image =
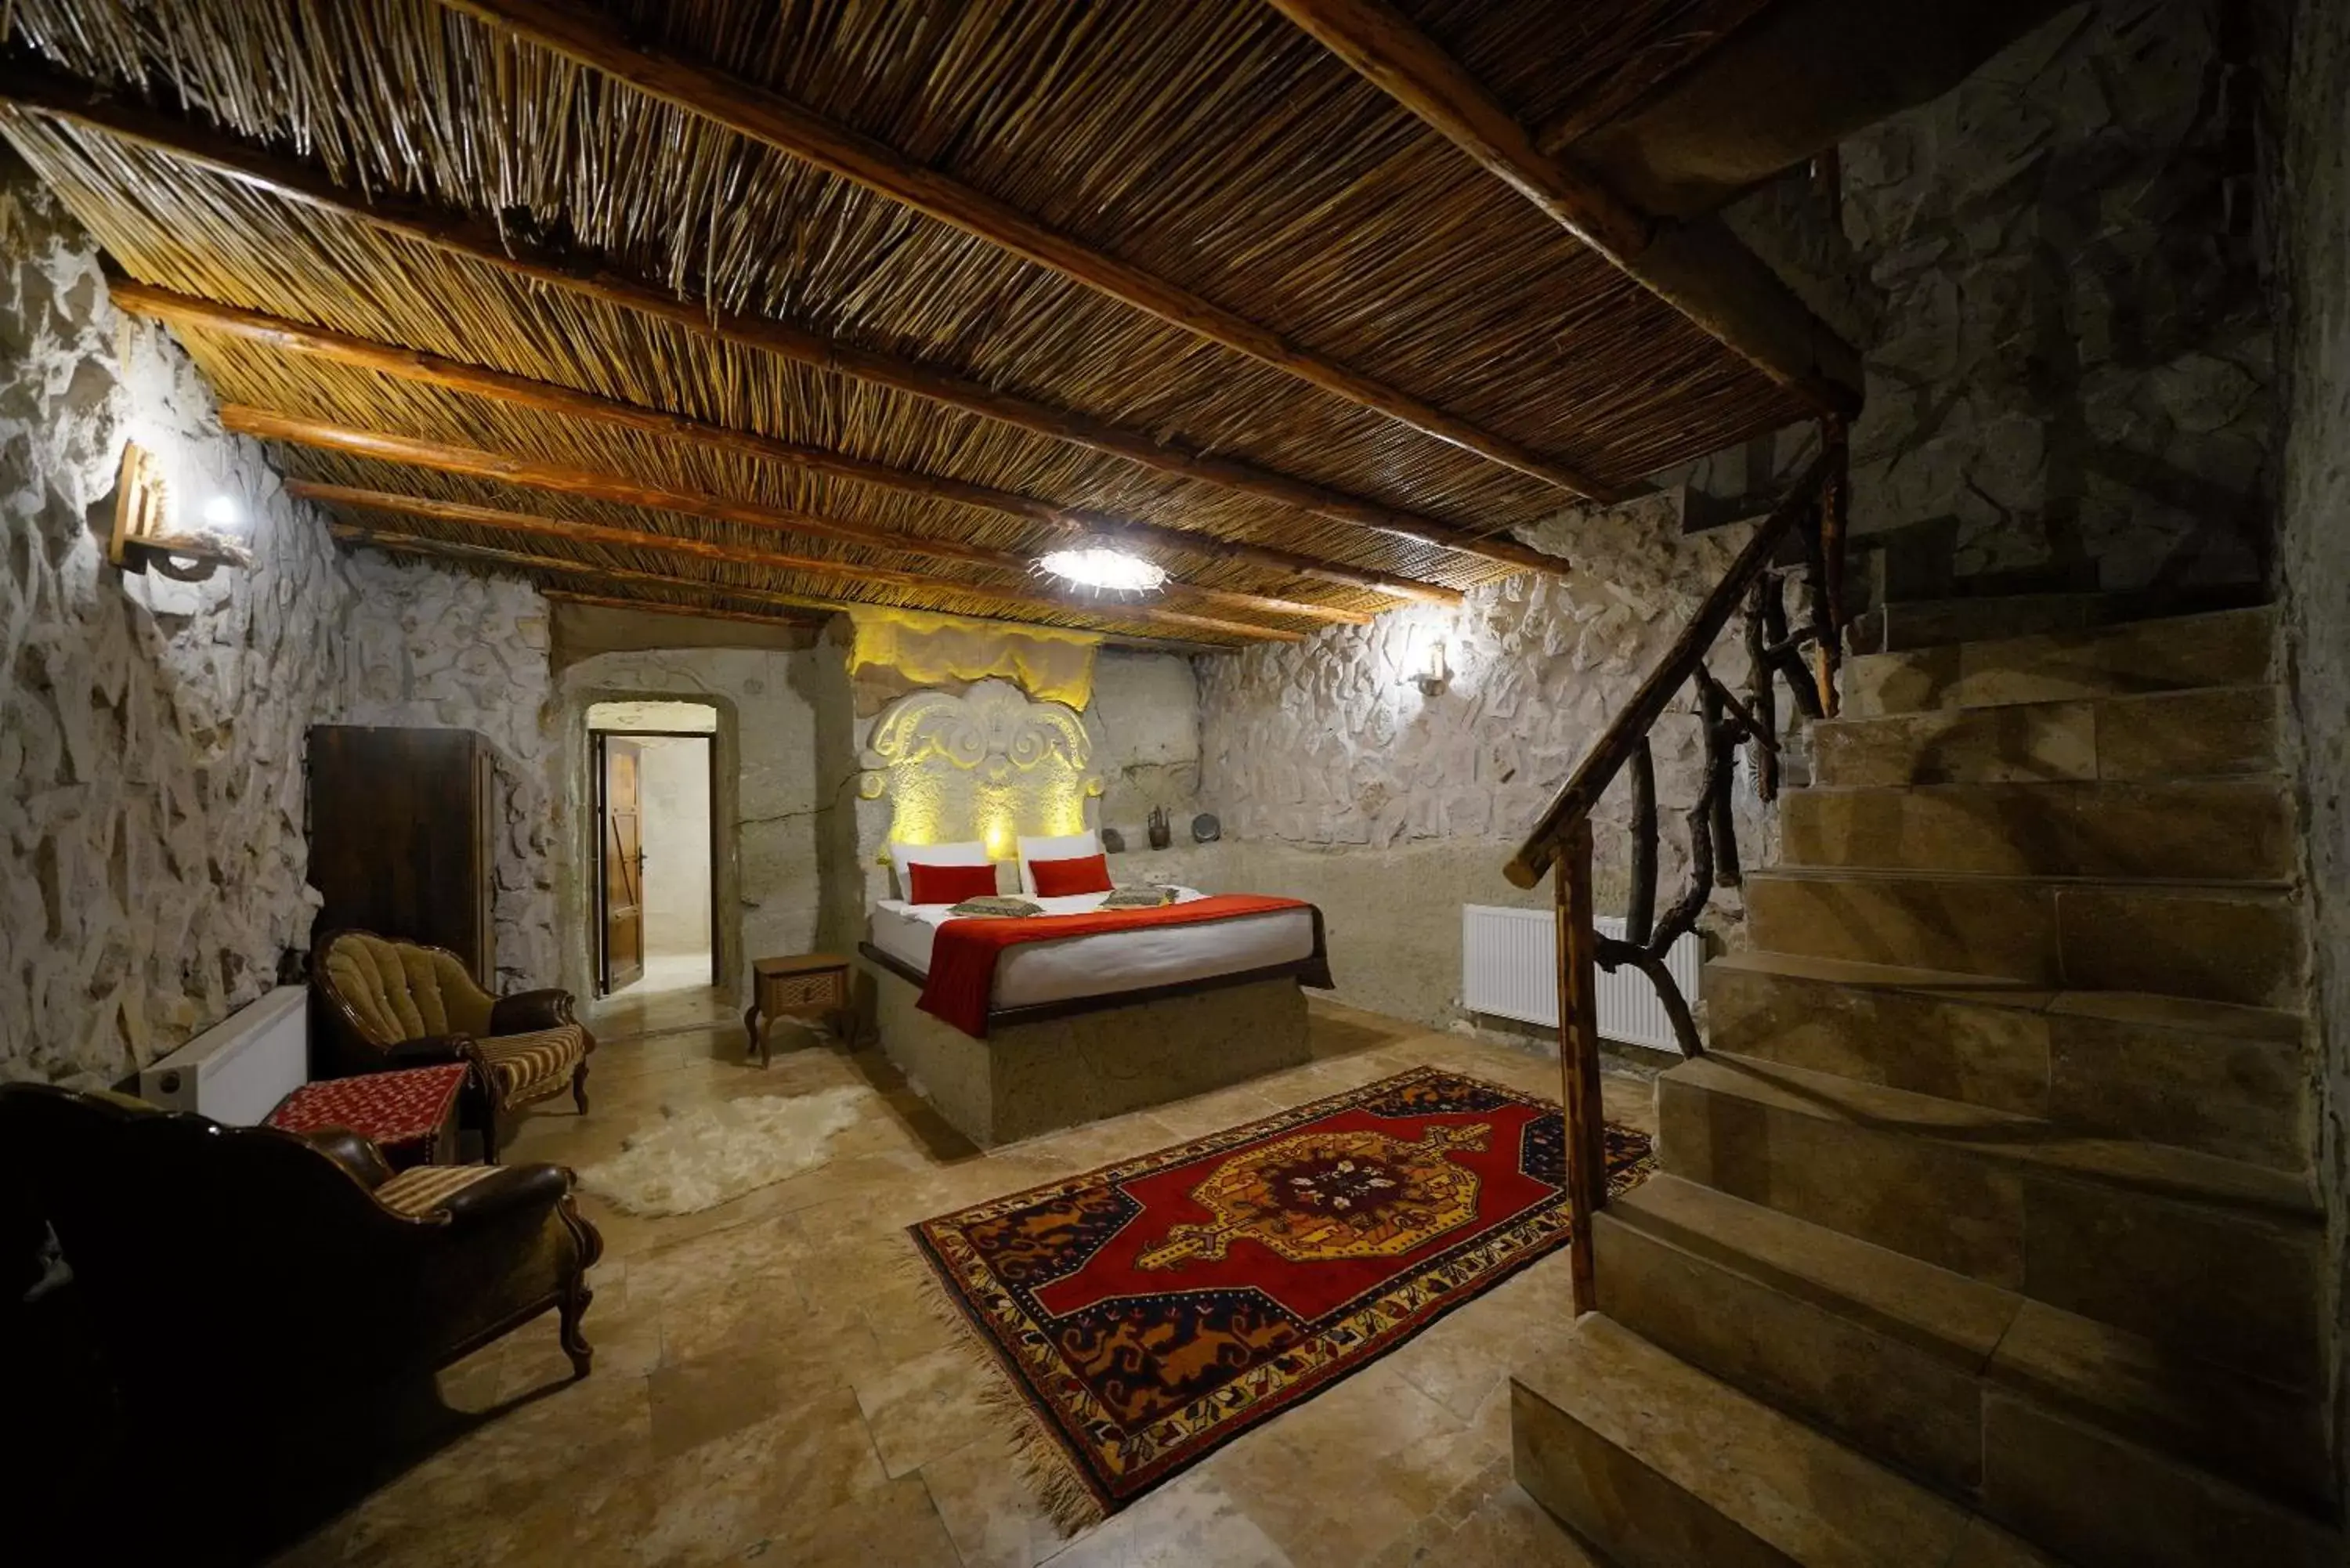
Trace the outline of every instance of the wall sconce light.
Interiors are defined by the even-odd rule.
[[[134,442],[125,447],[118,479],[116,513],[108,551],[109,561],[125,573],[154,572],[179,581],[198,582],[210,578],[222,565],[245,568],[251,565],[250,550],[236,535],[244,518],[235,499],[224,493],[213,495],[203,504],[203,528],[191,534],[174,530],[170,518],[170,489],[152,453]]]
[[[1442,639],[1434,639],[1428,643],[1424,651],[1421,670],[1412,677],[1413,681],[1425,697],[1432,697],[1444,690],[1449,682],[1449,671],[1446,661],[1445,646]]]

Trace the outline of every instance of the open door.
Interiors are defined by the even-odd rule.
[[[606,993],[640,979],[644,973],[641,825],[639,810],[640,745],[626,737],[598,732],[595,737],[599,821],[599,875],[598,878],[601,957],[601,991]]]

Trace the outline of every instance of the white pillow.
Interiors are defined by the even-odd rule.
[[[936,866],[971,866],[990,864],[993,861],[982,840],[941,844],[912,845],[892,840],[889,846],[899,898],[911,899],[910,865],[919,864]]]
[[[1022,890],[1032,897],[1037,892],[1030,864],[1032,860],[1054,860],[1084,858],[1102,853],[1097,831],[1087,830],[1077,834],[1055,836],[1022,836],[1017,839]]]

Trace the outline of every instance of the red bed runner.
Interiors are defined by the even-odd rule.
[[[1208,923],[1286,909],[1312,909],[1315,906],[1297,899],[1255,895],[1221,895],[1151,909],[1105,910],[1062,916],[951,919],[940,925],[932,946],[929,973],[918,1006],[976,1038],[984,1038],[998,957],[1013,946],[1148,927]],[[1315,958],[1320,958],[1321,925],[1315,919]]]

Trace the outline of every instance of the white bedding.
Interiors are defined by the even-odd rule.
[[[1014,945],[1000,955],[992,998],[993,1007],[1006,1008],[1145,989],[1302,961],[1313,953],[1313,912],[1307,909],[1292,909],[1190,925],[1151,927]],[[926,976],[938,927],[951,918],[948,904],[917,905],[892,898],[877,904],[869,919],[873,945]],[[1099,908],[1107,893],[1035,898],[1048,915],[1087,914]],[[1176,902],[1190,902],[1205,896],[1196,890],[1179,888]]]

